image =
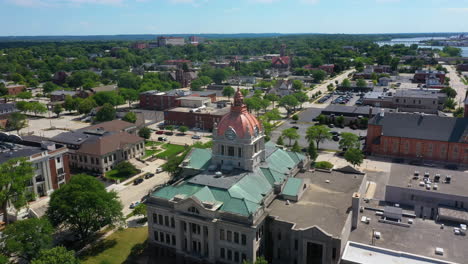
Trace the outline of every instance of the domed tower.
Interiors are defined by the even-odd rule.
[[[234,103],[231,108],[231,111],[220,120],[219,124],[215,125],[213,132],[212,164],[227,170],[231,168],[236,168],[251,171],[260,163],[265,161],[265,153],[264,132],[261,124],[256,117],[248,112],[243,100],[243,96],[238,89],[234,97]]]

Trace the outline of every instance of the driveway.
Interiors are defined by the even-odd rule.
[[[452,65],[442,65],[448,70],[448,74],[447,74],[450,79],[450,85],[457,93],[457,97],[456,95],[455,101],[459,106],[463,106],[463,101],[464,101],[467,89],[468,86],[464,84],[458,75],[456,70],[454,66]]]

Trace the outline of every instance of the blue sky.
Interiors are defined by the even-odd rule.
[[[468,31],[468,0],[0,0],[0,36],[41,35],[151,34],[202,33],[269,33],[273,32],[284,33],[378,33],[433,32],[459,32]]]

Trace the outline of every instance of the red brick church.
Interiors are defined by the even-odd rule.
[[[366,145],[366,150],[373,155],[377,155],[412,159],[424,161],[429,160],[460,164],[468,164],[468,97],[465,101],[465,108],[464,117],[460,118],[435,116],[418,114],[400,113],[381,113],[372,118],[369,122]]]

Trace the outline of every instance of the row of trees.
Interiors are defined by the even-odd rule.
[[[359,137],[355,134],[347,132],[343,132],[340,136],[339,147],[342,151],[345,151],[344,158],[354,166],[359,165],[363,162],[364,156],[360,148],[360,142]],[[314,160],[317,156],[317,151],[322,143],[327,140],[331,140],[333,136],[329,128],[324,125],[315,125],[317,126],[312,126],[307,129],[305,137],[309,143],[309,146],[307,150],[310,157]],[[289,146],[291,146],[293,140],[295,141],[290,150],[297,152],[302,152],[298,142],[300,136],[296,128],[289,128],[282,131],[282,135],[278,139],[277,144],[284,146],[283,137],[289,140]]]

